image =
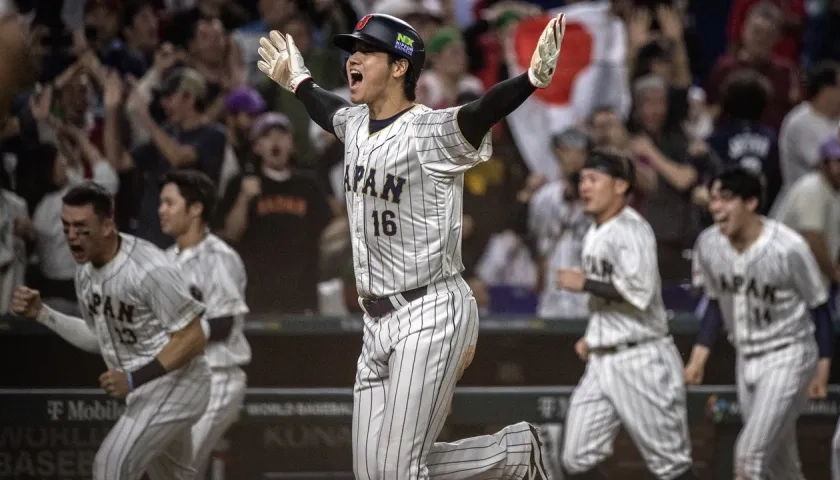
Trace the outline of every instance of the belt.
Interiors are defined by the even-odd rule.
[[[654,338],[637,341],[623,343],[612,346],[601,347],[590,349],[590,353],[598,355],[606,355],[613,354],[661,339],[661,337],[657,338]]]
[[[764,350],[757,352],[742,355],[744,359],[751,359],[782,350],[794,344],[792,342],[788,342],[769,349]]]
[[[427,286],[423,286],[387,297],[381,297],[369,299],[360,299],[360,305],[370,317],[381,317],[392,312],[397,309],[413,301],[426,295],[427,290]]]

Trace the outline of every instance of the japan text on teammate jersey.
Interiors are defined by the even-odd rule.
[[[224,317],[234,317],[234,323],[230,335],[224,342],[209,342],[204,352],[212,368],[246,365],[251,360],[251,350],[244,333],[244,317],[249,311],[244,299],[247,281],[244,265],[238,253],[218,237],[208,233],[199,243],[181,252],[175,244],[166,251],[167,256],[181,268],[189,291],[192,296],[207,306],[202,320]]]
[[[758,239],[743,252],[739,253],[716,226],[707,227],[698,238],[694,251],[693,282],[696,287],[703,287],[707,296],[718,301],[731,343],[745,355],[769,350],[796,339],[814,336],[814,327],[809,309],[814,308],[826,302],[828,295],[821,279],[821,272],[807,244],[800,234],[781,223],[765,218],[762,232]]]
[[[368,134],[369,112],[367,106],[346,107],[337,111],[333,118],[335,133],[345,145],[345,170],[344,181],[358,291],[361,297],[383,297],[425,286],[455,275],[463,270],[461,251],[463,172],[478,163],[489,159],[492,152],[489,133],[484,137],[478,151],[462,137],[457,121],[458,107],[434,111],[422,105],[416,105],[389,126],[373,134]]]
[[[88,263],[78,268],[76,276],[76,290],[82,314],[90,329],[97,335],[103,358],[109,368],[130,371],[143,366],[154,359],[169,341],[169,334],[181,330],[204,312],[204,305],[190,296],[184,279],[179,269],[169,261],[163,251],[151,243],[126,234],[120,234],[121,243],[117,255],[106,265],[97,269]]]
[[[630,207],[625,207],[621,213],[600,225],[592,225],[583,240],[583,267],[588,279],[611,283],[626,301],[619,303],[590,295],[589,309],[591,313],[585,336],[586,342],[591,349],[614,346],[629,342],[638,342],[659,338],[668,334],[667,320],[662,298],[655,239],[651,226],[638,212]]]

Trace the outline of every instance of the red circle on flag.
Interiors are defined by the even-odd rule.
[[[557,64],[557,70],[554,75],[550,87],[543,89],[538,89],[534,95],[546,102],[558,105],[564,105],[570,103],[575,80],[592,62],[593,50],[593,40],[592,36],[585,26],[579,23],[570,22],[567,17],[565,32],[560,55]],[[537,45],[540,36],[546,25],[553,17],[544,16],[522,20],[518,25],[515,33],[514,42],[515,53],[520,67],[525,71],[529,68],[531,59]]]

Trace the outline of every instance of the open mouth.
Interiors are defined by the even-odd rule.
[[[349,75],[349,84],[351,89],[356,87],[362,82],[363,78],[362,73],[356,70],[350,70]]]
[[[71,254],[75,260],[79,260],[83,259],[85,254],[84,255],[84,251],[81,246],[76,245],[72,245],[70,246]]]

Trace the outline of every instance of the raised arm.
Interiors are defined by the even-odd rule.
[[[538,88],[548,88],[555,73],[565,29],[565,16],[560,14],[548,22],[538,41],[537,46],[532,56],[530,67],[526,73],[499,83],[490,88],[482,97],[462,107],[458,113],[458,125],[466,140],[475,148],[479,147],[483,138],[496,123],[503,119],[517,108]]]
[[[258,68],[270,78],[283,88],[295,94],[304,105],[311,118],[324,130],[338,135],[333,124],[333,118],[336,112],[351,105],[342,98],[317,86],[312,79],[310,72],[305,66],[303,58],[291,35],[283,35],[276,31],[271,31],[269,35],[270,39],[264,37],[260,39],[259,53],[262,59],[258,64]]]
[[[335,114],[343,108],[352,106],[351,104],[339,96],[320,87],[310,78],[301,83],[298,87],[296,94],[298,98],[303,104],[313,121],[326,131],[336,135],[333,119]]]
[[[479,147],[483,138],[495,124],[503,119],[521,105],[536,89],[530,81],[527,72],[518,76],[503,81],[493,86],[480,98],[463,106],[458,113],[457,119],[459,127],[465,138],[475,149]]]

